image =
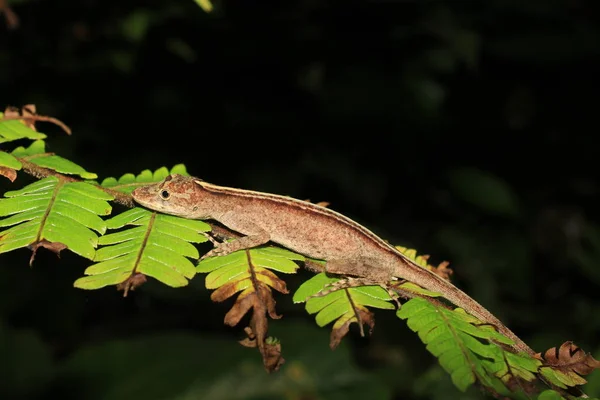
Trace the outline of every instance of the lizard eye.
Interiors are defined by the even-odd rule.
[[[161,198],[165,200],[168,200],[170,196],[170,195],[169,191],[165,190],[162,190],[160,193]]]

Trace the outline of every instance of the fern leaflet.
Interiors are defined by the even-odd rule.
[[[30,162],[44,168],[50,169],[63,174],[77,175],[85,179],[93,179],[98,176],[94,173],[87,171],[82,167],[75,163],[62,157],[50,153],[46,153],[45,148],[45,142],[42,140],[36,140],[27,148],[21,147],[17,147],[11,154],[16,157]]]
[[[123,175],[117,179],[113,177],[106,178],[101,182],[101,186],[126,193],[130,193],[137,187],[147,184],[162,181],[168,174],[173,174],[188,175],[186,168],[184,164],[177,164],[169,170],[164,166],[158,169],[153,172],[147,169],[136,175],[129,173]]]
[[[199,259],[198,249],[190,243],[201,243],[208,240],[202,233],[210,230],[210,226],[201,221],[185,219],[151,212],[141,208],[134,208],[107,220],[107,227],[114,230],[128,226],[133,226],[101,237],[98,242],[102,247],[97,251],[94,259],[97,263],[87,268],[84,273],[88,275],[75,281],[74,286],[83,289],[97,289],[108,285],[125,284],[125,292],[136,285],[137,275],[150,276],[171,287],[184,287],[195,274],[195,267],[189,259]]]
[[[390,303],[391,297],[381,286],[361,286],[336,289],[334,285],[339,282],[340,278],[329,277],[324,273],[319,273],[301,285],[292,298],[295,303],[306,302],[305,310],[310,314],[316,314],[315,318],[318,325],[322,327],[334,321],[331,337],[330,346],[334,349],[347,333],[352,322],[358,324],[362,334],[363,325],[367,323],[372,329],[374,325],[374,318],[368,307],[383,309],[395,309],[394,305]],[[335,289],[328,292],[329,288]]]
[[[476,381],[498,393],[507,395],[512,392],[506,387],[514,388],[522,383],[534,381],[541,362],[529,356],[512,353],[504,350],[501,344],[512,344],[511,340],[502,335],[489,325],[480,325],[480,321],[466,313],[460,308],[449,310],[444,307],[435,305],[425,299],[415,298],[405,303],[397,313],[398,318],[406,319],[410,329],[418,333],[419,337],[426,345],[427,350],[437,357],[440,364],[451,376],[452,381],[463,392]]]
[[[6,192],[4,198],[0,200],[0,216],[9,216],[0,221],[0,227],[11,227],[0,232],[0,253],[6,252],[28,246],[35,251],[40,245],[59,252],[65,245],[70,251],[89,259],[93,259],[98,241],[98,236],[95,232],[102,234],[106,229],[106,224],[98,215],[108,215],[111,211],[111,206],[107,201],[113,199],[110,195],[92,185],[82,182],[68,182],[52,176],[38,181],[18,190]]]
[[[227,292],[230,296],[240,291],[248,289],[252,290],[254,284],[263,284],[284,292],[285,283],[278,278],[271,270],[284,273],[295,273],[299,266],[293,261],[303,261],[303,257],[287,250],[275,247],[262,247],[244,251],[237,251],[226,256],[214,257],[203,260],[199,263],[196,269],[197,273],[208,273],[205,279],[206,287],[210,289],[217,289],[211,297],[218,298],[222,292]]]
[[[23,122],[23,120],[4,120],[4,113],[0,112],[0,143],[8,142],[23,139],[30,139],[34,140],[43,139],[47,137],[45,134],[36,131],[32,129]]]

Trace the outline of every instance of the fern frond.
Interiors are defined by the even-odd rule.
[[[42,140],[36,140],[27,148],[21,146],[12,151],[11,154],[18,159],[22,159],[44,168],[50,169],[63,174],[77,175],[85,179],[94,179],[98,176],[94,173],[86,171],[84,168],[73,162],[62,157],[50,153],[46,153],[45,146],[45,142]]]
[[[9,217],[0,220],[0,228],[11,227],[0,232],[0,253],[6,252],[28,246],[35,250],[41,243],[61,243],[73,252],[89,259],[93,259],[98,241],[97,233],[105,233],[106,224],[98,215],[108,215],[111,211],[111,206],[107,201],[113,199],[110,195],[92,185],[81,182],[66,182],[55,177],[47,177],[18,190],[6,192],[4,198],[0,200],[0,216]]]
[[[517,387],[536,380],[536,374],[542,362],[530,356],[505,351],[501,344],[511,345],[512,341],[499,333],[488,325],[482,325],[480,321],[466,313],[461,309],[450,310],[420,298],[414,298],[405,303],[397,312],[398,317],[406,320],[410,329],[418,333],[419,337],[426,345],[427,350],[437,357],[440,364],[450,375],[454,384],[463,391],[477,381],[489,390],[506,395],[512,392],[509,388]]]
[[[75,281],[74,286],[83,289],[96,289],[111,285],[119,285],[139,275],[150,276],[171,287],[184,287],[195,274],[195,268],[190,259],[199,259],[199,252],[192,243],[201,243],[208,240],[202,233],[210,230],[210,226],[201,221],[185,219],[151,212],[142,208],[133,208],[106,221],[108,229],[113,230],[128,227],[120,231],[102,236],[97,242],[102,246],[98,250],[94,259],[97,263],[90,266],[83,272],[87,275]],[[126,285],[125,293],[131,288]]]
[[[15,170],[19,170],[22,168],[22,164],[17,158],[10,154],[3,151],[0,151],[0,167],[4,167],[9,168]]]
[[[257,347],[262,355],[264,367],[269,371],[276,371],[284,361],[281,355],[281,344],[267,336],[268,328],[267,316],[276,319],[281,317],[275,312],[275,303],[271,288],[287,295],[286,283],[277,276],[273,271],[290,274],[296,272],[299,266],[295,261],[303,261],[304,257],[288,250],[276,247],[261,247],[252,249],[238,251],[227,255],[208,258],[201,261],[195,270],[199,273],[209,273],[206,277],[206,287],[210,289],[216,289],[211,295],[211,299],[216,302],[221,302],[239,293],[235,303],[225,316],[224,323],[230,326],[235,326],[252,309],[249,325],[245,329],[248,338],[239,342],[248,347]]]
[[[207,289],[218,289],[222,292],[226,291],[232,295],[253,286],[253,277],[261,283],[281,291],[281,281],[271,270],[288,274],[295,273],[299,267],[294,261],[303,261],[304,257],[285,249],[274,247],[262,247],[243,251],[234,252],[226,256],[212,257],[201,261],[196,268],[197,273],[208,273],[205,279]],[[219,292],[214,292],[212,297],[219,297]]]
[[[8,142],[23,139],[39,140],[47,137],[45,134],[35,131],[25,124],[23,120],[3,120],[4,113],[0,112],[0,143]]]
[[[106,178],[101,182],[101,186],[126,193],[130,193],[137,187],[147,184],[162,181],[167,175],[172,174],[189,175],[184,164],[178,164],[169,169],[163,166],[153,172],[148,169],[144,170],[137,175],[130,173],[125,174],[118,178],[110,177]]]
[[[335,321],[333,325],[330,346],[335,348],[348,331],[350,324],[354,323],[358,324],[362,332],[363,324],[367,324],[372,328],[374,324],[373,316],[368,307],[383,309],[395,309],[394,305],[389,302],[391,298],[387,291],[379,286],[360,286],[340,289],[329,292],[321,296],[316,297],[319,293],[323,293],[340,280],[339,278],[329,277],[324,273],[319,273],[301,285],[292,297],[295,303],[306,302],[305,310],[310,314],[316,314],[315,320],[321,328]]]

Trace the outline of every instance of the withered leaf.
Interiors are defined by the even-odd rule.
[[[211,300],[215,302],[221,302],[228,299],[237,293],[239,293],[234,304],[224,317],[224,324],[235,327],[248,312],[252,310],[249,326],[245,329],[249,337],[239,342],[245,346],[259,348],[265,368],[270,372],[278,369],[283,362],[280,346],[267,338],[268,326],[268,318],[278,319],[282,317],[276,313],[272,288],[284,294],[289,293],[285,282],[267,268],[257,268],[252,262],[251,254],[246,250],[248,265],[248,273],[242,274],[240,279],[233,279],[220,285],[211,295]]]
[[[245,330],[249,338],[239,342],[246,347],[258,347],[262,357],[265,369],[269,372],[277,370],[283,362],[280,346],[267,341],[268,323],[267,315],[274,319],[278,319],[282,317],[277,315],[275,309],[275,301],[269,288],[265,285],[258,285],[255,290],[248,288],[240,294],[236,302],[230,311],[225,316],[225,324],[232,326],[236,325],[247,312],[251,309],[253,310],[249,326]]]
[[[586,353],[571,341],[566,341],[559,348],[555,347],[547,350],[541,358],[541,353],[536,354],[537,357],[543,359],[546,365],[566,373],[570,372],[574,372],[580,375],[587,375],[595,369],[600,368],[600,361],[595,360],[590,353]]]
[[[4,111],[4,119],[16,119],[22,116],[18,108],[13,106],[7,106]]]
[[[145,275],[141,273],[133,273],[128,279],[121,283],[116,285],[117,291],[123,291],[123,297],[127,297],[129,290],[133,291],[134,290],[148,281]]]
[[[210,297],[213,302],[222,302],[226,300],[238,292],[238,286],[242,283],[238,281],[230,282],[223,285],[212,292]],[[239,302],[239,296],[238,299]]]
[[[33,104],[29,104],[22,107],[21,112],[22,117],[26,117],[25,121],[25,125],[31,129],[35,131],[36,130],[35,125],[35,121],[34,117],[36,116],[36,106]]]
[[[355,308],[355,312],[356,318],[349,319],[339,326],[334,327],[331,332],[330,337],[330,347],[333,351],[336,347],[337,348],[344,336],[349,332],[350,326],[353,322],[359,324],[361,332],[361,335],[364,335],[363,328],[365,324],[369,326],[369,335],[371,335],[374,329],[375,323],[374,314],[367,309],[362,307],[360,308]]]
[[[282,317],[275,312],[275,301],[269,288],[265,285],[261,285],[256,288],[249,288],[240,293],[234,305],[225,316],[224,321],[225,325],[233,326],[237,325],[243,316],[251,309],[253,309],[253,314],[262,314],[265,318],[266,322],[266,315],[274,319],[278,319]],[[256,334],[261,333],[260,332],[255,331]]]
[[[38,121],[50,122],[58,126],[69,135],[72,133],[70,128],[65,124],[61,121],[56,118],[37,114],[35,105],[29,104],[22,107],[20,112],[18,108],[11,106],[6,107],[4,114],[4,119],[22,119],[27,127],[33,130],[36,130],[35,126],[35,122]]]
[[[5,167],[0,167],[0,175],[1,175],[7,178],[12,182],[14,182],[17,176],[17,172],[14,169]]]
[[[278,370],[285,363],[285,359],[281,355],[281,345],[279,341],[274,340],[271,338],[267,338],[263,343],[263,350],[260,351],[263,359],[263,364],[267,372],[273,372]],[[251,327],[246,327],[244,330],[248,336],[248,337],[240,341],[243,346],[252,348],[256,347],[259,343]]]
[[[283,294],[289,294],[286,283],[270,270],[266,269],[259,269],[255,271],[256,278],[265,277],[268,279],[265,279],[270,287],[274,289]],[[262,286],[265,284],[259,278],[260,285]]]
[[[45,248],[55,253],[59,258],[61,251],[67,248],[67,246],[60,242],[50,242],[45,239],[41,239],[43,240],[31,244],[27,247],[33,252],[30,258],[29,266],[31,267],[35,258],[38,249],[41,247]]]
[[[432,267],[432,271],[444,279],[449,281],[452,274],[453,274],[453,270],[449,267],[449,262],[445,261],[443,261],[436,267]]]
[[[314,204],[325,208],[329,206],[330,204],[329,202],[325,201],[315,202]],[[311,200],[309,199],[305,199],[304,201],[311,203]]]

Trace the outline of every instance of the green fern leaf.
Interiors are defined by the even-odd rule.
[[[334,321],[336,321],[333,327],[334,330],[339,328],[343,325],[351,322],[359,323],[360,318],[356,310],[368,311],[367,307],[383,309],[393,309],[394,305],[389,302],[391,299],[388,293],[382,288],[378,286],[362,286],[336,290],[319,297],[312,297],[325,290],[327,290],[328,286],[339,281],[339,278],[328,277],[325,273],[319,273],[309,280],[302,284],[294,294],[293,299],[294,303],[306,302],[305,310],[310,314],[317,314],[315,319],[318,325],[322,327]]]
[[[63,174],[77,175],[85,179],[95,179],[97,176],[97,174],[87,171],[82,167],[78,165],[71,161],[59,156],[55,155],[50,155],[42,157],[36,158],[29,160],[33,163],[41,167],[47,168]]]
[[[201,221],[185,219],[167,215],[154,213],[141,208],[133,208],[106,221],[108,229],[117,229],[129,226],[133,227],[102,236],[98,241],[101,246],[97,251],[94,259],[97,263],[87,268],[84,273],[88,275],[75,281],[74,286],[83,289],[96,289],[111,285],[121,284],[137,274],[150,276],[171,287],[187,286],[189,279],[193,278],[196,272],[195,267],[189,259],[199,259],[198,249],[190,243],[202,243],[208,239],[201,233],[210,230],[210,226]]]
[[[45,152],[45,142],[41,140],[35,140],[29,147],[25,148],[21,146],[12,151],[13,156],[24,159],[41,167],[47,168],[63,174],[77,175],[85,179],[94,179],[98,176],[95,173],[89,172],[82,167],[69,160],[59,156],[51,154]]]
[[[0,166],[3,167],[10,168],[15,170],[19,170],[23,167],[21,163],[17,158],[10,154],[2,151],[0,151]]]
[[[43,139],[47,137],[45,134],[36,131],[32,129],[27,126],[20,120],[3,120],[4,113],[0,112],[0,143],[8,142],[23,139],[29,139],[34,140]]]
[[[541,375],[554,385],[560,388],[565,389],[587,383],[587,380],[578,375],[574,372],[565,372],[555,369],[548,367],[541,367],[540,370]]]
[[[557,392],[553,390],[546,390],[539,394],[539,395],[536,400],[567,400]],[[592,400],[594,399],[589,399]]]
[[[201,261],[196,268],[197,273],[208,273],[205,279],[207,289],[215,289],[236,281],[236,289],[232,294],[250,287],[252,273],[256,276],[258,281],[275,288],[278,278],[267,270],[290,274],[296,272],[299,266],[295,261],[303,261],[304,257],[285,249],[274,247],[261,247],[253,249],[238,251],[225,256],[207,258]]]
[[[55,177],[47,177],[18,190],[6,192],[4,198],[0,200],[0,216],[9,217],[0,220],[0,227],[11,227],[0,232],[0,253],[6,252],[28,246],[34,247],[45,240],[51,243],[62,243],[73,252],[89,259],[93,259],[98,241],[98,236],[95,232],[102,234],[106,229],[106,224],[98,215],[108,215],[111,211],[111,205],[106,201],[114,199],[109,195],[92,185],[81,182],[64,182]]]
[[[46,150],[45,149],[45,142],[42,140],[35,140],[27,147],[20,146],[14,149],[11,153],[14,157],[25,158],[45,154]]]
[[[106,178],[101,182],[101,186],[121,191],[126,193],[130,193],[137,187],[147,184],[162,181],[168,174],[173,174],[188,175],[186,168],[184,164],[177,164],[170,169],[170,170],[163,166],[153,172],[149,170],[143,170],[140,174],[136,175],[129,173],[123,175],[117,179],[113,177]]]
[[[418,333],[419,337],[427,346],[427,350],[437,357],[440,364],[451,376],[452,381],[462,392],[477,381],[483,385],[499,393],[509,393],[508,389],[499,383],[510,384],[516,380],[530,382],[536,379],[536,373],[542,362],[529,356],[507,352],[497,343],[512,344],[511,340],[502,335],[489,326],[485,325],[477,326],[482,322],[467,314],[461,309],[449,310],[444,307],[435,305],[424,299],[414,298],[405,303],[397,313],[398,317],[406,320],[410,329]]]

